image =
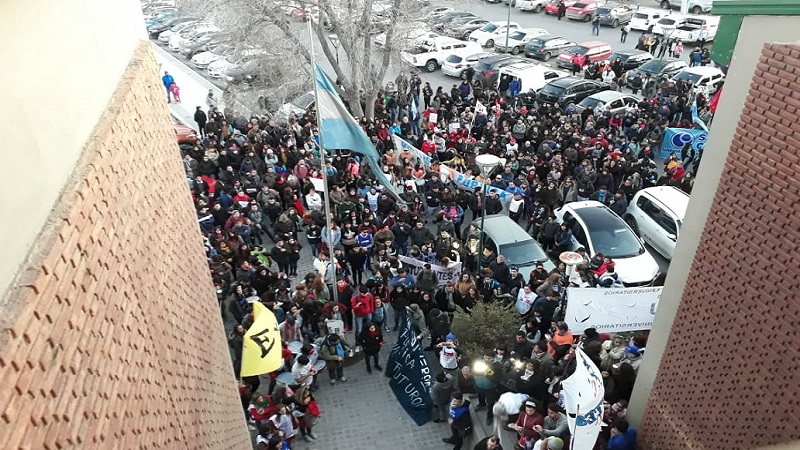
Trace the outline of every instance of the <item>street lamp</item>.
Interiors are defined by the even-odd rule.
[[[500,161],[500,158],[491,154],[483,154],[476,156],[475,160],[484,181],[482,193],[483,198],[481,212],[480,234],[479,245],[479,249],[477,261],[477,271],[480,275],[481,264],[484,242],[484,222],[486,207],[487,194],[489,182],[488,178],[490,173],[496,168]]]
[[[340,41],[337,34],[329,34],[329,40],[332,46],[335,48],[336,52],[336,59],[337,67],[339,64],[339,54],[338,50],[340,45]]]
[[[512,5],[516,1],[512,0],[508,0],[508,5],[509,5],[507,13],[506,35],[505,46],[505,50],[510,53],[510,51],[508,47],[509,43],[510,25],[510,24]]]

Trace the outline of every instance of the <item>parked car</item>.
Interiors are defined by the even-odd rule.
[[[191,30],[196,28],[205,22],[197,21],[190,21],[188,22],[184,22],[174,25],[168,30],[161,32],[158,36],[158,42],[164,44],[169,44],[171,37],[182,32]]]
[[[608,84],[591,80],[570,76],[551,81],[542,87],[537,94],[537,99],[541,102],[543,102],[565,106],[570,103],[577,104],[585,98],[593,94],[612,89]]]
[[[671,80],[676,82],[682,80],[691,84],[696,89],[702,90],[709,94],[715,93],[721,86],[725,79],[725,75],[719,68],[708,66],[695,66],[686,68],[674,75]]]
[[[560,0],[551,0],[544,6],[544,11],[546,15],[558,15],[558,7]],[[577,0],[565,0],[564,3],[566,8],[572,7]]]
[[[636,68],[653,59],[653,55],[646,51],[634,49],[635,50],[623,50],[614,52],[605,60],[609,63],[613,62],[614,60],[619,59],[622,65],[623,70],[626,71]]]
[[[516,78],[520,81],[520,92],[537,91],[549,82],[553,80],[568,76],[568,73],[548,67],[537,62],[525,61],[504,66],[499,69],[500,73],[499,80],[505,75]]]
[[[279,119],[287,119],[293,114],[299,117],[305,114],[309,108],[313,107],[315,100],[315,95],[313,90],[300,95],[291,101],[281,106],[276,114]]]
[[[440,15],[423,19],[431,25],[434,30],[437,30],[453,20],[458,18],[469,17],[477,17],[474,13],[463,11],[450,11]]]
[[[607,3],[599,6],[595,13],[600,19],[601,25],[609,25],[615,28],[622,24],[625,24],[630,22],[633,16],[635,10],[627,5],[612,3]]]
[[[670,78],[677,73],[688,67],[688,64],[684,61],[671,58],[665,58],[663,59],[653,59],[646,62],[637,68],[628,71],[626,75],[629,81],[634,78],[637,73],[640,73],[643,79],[650,75],[650,77],[657,80],[661,80]]]
[[[501,54],[499,55],[495,55],[482,59],[474,66],[475,72],[475,76],[473,79],[473,83],[483,87],[484,89],[496,85],[499,74],[499,69],[506,65],[524,61],[524,59],[505,54]]]
[[[394,36],[395,36],[394,46],[403,50],[410,48],[417,44],[417,41],[421,41],[427,39],[432,39],[442,36],[438,33],[424,28],[417,28],[404,32],[400,37],[396,32]],[[373,44],[379,48],[386,48],[386,33],[378,33],[373,39]]]
[[[689,203],[689,195],[674,186],[657,186],[643,189],[635,194],[624,216],[625,221],[631,229],[656,251],[667,259],[671,259]]]
[[[631,30],[645,31],[650,32],[653,26],[665,13],[662,11],[657,9],[639,8],[634,13],[631,19],[630,24]]]
[[[605,110],[612,114],[619,114],[622,116],[631,108],[637,105],[643,98],[639,96],[620,92],[613,90],[607,90],[590,95],[577,104],[575,108],[578,113],[590,107],[596,110],[599,104],[604,104]]]
[[[446,13],[455,11],[455,9],[451,7],[441,6],[431,7],[423,8],[420,12],[420,16],[429,19],[438,17]]]
[[[179,24],[190,22],[193,22],[199,20],[195,17],[186,15],[179,15],[177,16],[173,16],[166,20],[157,24],[151,26],[147,28],[148,33],[151,38],[157,38],[161,33],[166,31]]]
[[[176,136],[177,144],[188,144],[192,145],[197,144],[198,140],[198,132],[192,128],[188,126],[175,122],[174,121],[173,126]]]
[[[671,35],[678,25],[684,20],[685,16],[678,14],[670,14],[663,17],[656,22],[652,27],[652,32],[657,35],[666,36]]]
[[[466,40],[473,31],[478,29],[489,23],[487,19],[472,17],[466,17],[464,18],[458,19],[451,22],[444,28],[443,33],[444,35],[459,39]]]
[[[203,35],[220,32],[221,30],[212,24],[204,23],[193,27],[189,27],[177,34],[171,36],[168,44],[169,49],[175,52],[179,52],[182,46],[187,42]]]
[[[477,43],[484,47],[493,48],[496,40],[504,40],[505,38],[507,28],[510,33],[520,28],[519,24],[515,22],[506,23],[506,21],[488,22],[480,28],[472,32],[469,36],[469,40]]]
[[[181,46],[180,53],[186,58],[190,59],[198,53],[206,52],[215,47],[230,41],[230,37],[215,33],[211,33],[202,35],[197,38],[185,43]]]
[[[564,51],[576,45],[576,43],[568,40],[560,36],[548,35],[544,35],[535,38],[528,42],[525,47],[524,54],[526,57],[548,61],[555,55],[558,55]]]
[[[505,214],[485,215],[483,222],[484,246],[495,250],[496,254],[504,256],[508,265],[517,267],[519,272],[527,279],[528,275],[536,268],[536,264],[541,263],[548,272],[556,267],[536,240],[521,227]],[[477,219],[474,223],[480,227],[482,219]]]
[[[566,9],[566,18],[574,20],[581,20],[585,22],[590,22],[599,5],[598,0],[581,0]]]
[[[225,57],[233,54],[234,48],[228,44],[220,44],[207,51],[196,53],[191,59],[192,64],[196,67],[201,68],[206,68],[214,61],[225,58]]]
[[[656,261],[643,245],[643,241],[635,234],[624,220],[600,202],[590,200],[569,203],[554,211],[558,222],[566,222],[573,234],[571,250],[583,246],[591,256],[601,253],[615,262],[615,270],[621,282],[627,287],[643,286],[652,283],[659,274],[660,270]]]
[[[515,7],[521,11],[532,11],[538,13],[542,11],[549,0],[518,0]]]
[[[588,41],[576,45],[566,50],[559,55],[556,62],[559,67],[570,69],[573,67],[572,59],[576,56],[589,57],[589,62],[591,63],[607,59],[612,54],[612,50],[610,45],[606,43],[598,41]]]
[[[453,54],[447,57],[442,65],[442,73],[449,76],[465,79],[465,72],[468,66],[474,66],[483,58],[493,56],[493,53],[481,52],[465,56]]]
[[[414,66],[424,68],[427,72],[432,72],[441,66],[447,57],[454,54],[466,56],[472,54],[478,53],[482,51],[482,47],[476,43],[472,42],[465,42],[446,37],[438,37],[431,39],[427,39],[419,42],[414,48],[401,52],[401,59],[405,62]]]
[[[706,13],[711,12],[713,0],[688,0],[688,11],[694,14]],[[668,10],[681,8],[681,2],[678,0],[654,0],[664,9]]]
[[[677,39],[683,42],[699,42],[701,34],[705,29],[705,41],[713,41],[719,28],[720,18],[717,16],[704,16],[702,17],[688,17],[681,22],[670,36],[670,38]]]
[[[514,55],[521,53],[524,49],[526,44],[535,37],[541,36],[549,34],[547,31],[541,28],[521,28],[510,34],[507,39],[502,39],[495,42],[495,50],[499,52],[509,52]]]

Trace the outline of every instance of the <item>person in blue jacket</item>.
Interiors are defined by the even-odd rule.
[[[631,428],[626,420],[620,418],[614,425],[611,431],[611,436],[606,450],[635,450],[636,448],[637,435],[635,430]]]
[[[174,82],[174,78],[166,71],[165,70],[163,78],[162,76],[162,82],[166,90],[168,103],[171,103],[170,88],[171,86]]]

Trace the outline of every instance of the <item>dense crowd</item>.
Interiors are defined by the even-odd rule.
[[[487,214],[506,212],[555,256],[565,248],[570,229],[555,222],[553,210],[568,202],[590,199],[601,201],[621,215],[637,190],[653,185],[674,185],[690,193],[700,155],[673,155],[661,164],[654,159],[666,127],[692,127],[690,109],[693,97],[690,87],[665,81],[644,90],[646,98],[623,114],[610,114],[600,107],[581,111],[537,102],[535,93],[483,90],[466,81],[449,91],[422,82],[418,76],[399,74],[391,92],[382,92],[374,101],[375,119],[359,119],[382,159],[382,170],[399,190],[401,203],[375,182],[369,166],[352,150],[336,150],[322,163],[314,110],[286,122],[266,116],[241,120],[212,107],[195,115],[203,135],[195,145],[182,145],[185,167],[237,372],[241,364],[243,336],[252,321],[251,304],[259,301],[276,314],[284,344],[284,368],[271,374],[269,388],[262,387],[258,377],[243,377],[240,387],[243,406],[263,448],[290,448],[297,429],[307,442],[316,439],[313,429],[321,413],[312,393],[317,389],[316,361],[325,361],[330,384],[346,382],[342,361],[354,351],[365,351],[367,368],[382,369],[378,359],[384,332],[397,330],[401,315],[410,312],[417,332],[436,353],[443,368],[432,391],[439,422],[449,421],[454,436],[445,440],[459,450],[470,421],[464,394],[475,393],[489,421],[496,415],[510,418],[511,428],[519,433],[518,448],[568,448],[569,434],[558,401],[561,380],[569,374],[576,340],[563,322],[565,288],[576,280],[563,263],[550,272],[541,265],[530,273],[521,273],[489,246],[478,259],[480,232],[471,222],[486,208]],[[606,420],[612,433],[602,443],[631,437],[623,418],[644,345],[644,337],[600,336],[588,329],[578,343],[604,372],[606,383]],[[449,325],[457,308],[470,312],[478,302],[502,301],[516,298],[521,327],[510,343],[499,343],[485,355],[486,372],[474,373],[460,359]],[[440,176],[441,163],[481,181],[474,156],[488,152],[506,159],[486,181],[514,198],[505,206],[494,192],[485,198],[480,189],[464,190]],[[583,286],[603,285],[603,277],[614,273],[614,261],[583,251],[576,284]],[[448,266],[461,261],[463,273],[456,283],[440,284],[432,265]],[[428,168],[412,152],[396,150],[391,135],[399,135],[433,159]],[[415,277],[400,260],[402,254],[426,264]],[[299,262],[313,260],[313,272],[298,273]],[[476,448],[499,448],[492,436],[480,442]],[[327,177],[329,196],[319,189],[321,177]],[[706,109],[706,98],[697,95],[699,109]],[[330,203],[330,225],[326,222],[325,201]],[[332,323],[343,323],[343,330],[333,330]],[[355,346],[347,343],[352,332]]]

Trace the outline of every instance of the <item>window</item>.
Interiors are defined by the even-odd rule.
[[[650,218],[660,227],[669,234],[677,235],[677,225],[674,219],[667,214],[653,202],[642,195],[637,201],[637,205],[642,211],[646,215]]]
[[[623,107],[625,105],[623,105],[621,100],[618,99],[613,101],[608,104],[607,109],[614,109]]]
[[[589,248],[586,234],[581,224],[576,222],[572,228],[573,235],[580,245],[587,249]]]
[[[544,79],[547,80],[559,78],[559,74],[555,72],[546,72],[544,76]]]

